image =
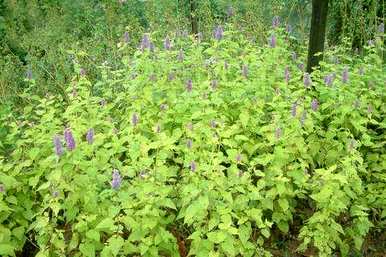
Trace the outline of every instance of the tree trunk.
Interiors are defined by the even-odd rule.
[[[318,67],[320,62],[323,58],[324,45],[325,39],[325,35],[327,19],[328,7],[328,0],[312,0],[312,10],[311,29],[310,34],[308,55],[307,72],[310,73],[312,72],[312,68]],[[316,56],[314,55],[319,52],[323,54]]]
[[[198,23],[196,13],[196,0],[190,0],[190,17],[192,33],[193,35],[197,35],[198,33]]]

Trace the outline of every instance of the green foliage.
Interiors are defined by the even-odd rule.
[[[365,59],[349,57],[344,46],[328,52],[321,70],[312,74],[313,88],[305,88],[302,78],[303,73],[297,66],[305,57],[301,53],[298,60],[292,60],[287,35],[282,28],[270,32],[277,35],[277,47],[257,46],[228,26],[223,39],[199,43],[195,38],[182,36],[173,38],[171,51],[162,50],[162,38],[158,33],[150,34],[156,49],[140,51],[120,42],[117,47],[122,68],[108,62],[98,67],[101,76],[92,84],[93,74],[78,75],[88,61],[83,52],[72,52],[74,67],[70,84],[63,84],[63,95],[47,94],[44,98],[29,92],[20,95],[27,103],[20,115],[6,112],[1,116],[1,137],[7,145],[7,151],[0,151],[0,182],[4,190],[0,194],[0,255],[13,257],[30,240],[38,247],[37,256],[178,256],[184,245],[191,256],[271,256],[279,241],[290,235],[301,242],[297,251],[315,250],[319,256],[330,256],[338,250],[345,256],[360,251],[363,243],[370,231],[385,231],[385,123],[384,66],[376,51],[384,47],[381,40],[368,49]],[[71,128],[77,147],[58,156],[54,152],[53,136],[62,135],[65,127]],[[111,188],[112,172],[115,168],[121,172],[122,183],[118,189]],[[332,87],[324,85],[324,76],[333,72],[337,75]],[[91,145],[85,137],[89,127],[96,131]],[[341,75],[346,66],[349,71],[348,83],[342,82]],[[284,71],[288,67],[291,77],[287,84],[284,78]],[[37,85],[37,79],[26,80],[30,89]],[[316,98],[320,104],[313,110],[310,103]],[[248,77],[241,70],[242,65],[248,66]],[[291,115],[291,108],[296,100],[296,114]],[[186,82],[192,79],[192,91],[188,90]],[[180,48],[184,54],[184,60],[178,58]],[[217,80],[218,85],[213,87],[212,80]]]

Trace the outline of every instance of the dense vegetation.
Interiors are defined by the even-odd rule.
[[[306,29],[298,19],[302,16],[286,11],[288,7],[310,6],[292,1],[264,1],[266,6],[253,14],[252,6],[260,1],[237,1],[230,10],[228,1],[198,1],[200,35],[189,34],[191,17],[184,1],[83,1],[4,1],[0,7],[8,11],[4,18],[1,66],[2,106],[0,117],[0,256],[7,256],[334,256],[384,256],[386,247],[386,150],[384,28],[377,16],[384,6],[368,0],[369,15],[364,18],[368,34],[362,32],[360,40],[342,37],[329,40],[321,67],[310,74],[305,72],[306,50]],[[306,15],[305,27],[310,22]]]

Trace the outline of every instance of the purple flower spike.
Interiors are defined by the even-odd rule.
[[[59,157],[64,153],[61,141],[59,136],[57,135],[55,135],[53,139],[53,141],[55,148],[55,152],[58,157]]]
[[[211,128],[216,128],[217,126],[217,122],[214,120],[213,119],[210,123]]]
[[[116,190],[120,187],[122,180],[121,176],[118,170],[114,169],[113,172],[112,176],[112,180],[111,184],[112,188]]]
[[[190,166],[190,170],[193,172],[197,171],[196,170],[196,165],[195,161],[191,161]]]
[[[191,149],[192,147],[193,142],[192,141],[191,139],[188,139],[186,144],[188,149]]]
[[[190,78],[186,83],[186,90],[189,92],[191,92],[193,87],[192,81]]]
[[[297,59],[297,53],[296,52],[292,52],[291,56],[293,61],[296,61]]]
[[[303,126],[307,117],[307,113],[306,110],[304,110],[300,119],[300,122],[302,126]]]
[[[278,26],[279,28],[280,23],[280,19],[279,16],[274,16],[272,22],[272,26],[275,30]]]
[[[66,144],[68,150],[70,151],[74,150],[76,146],[74,138],[72,132],[70,128],[66,128],[64,132],[64,136]]]
[[[166,50],[170,50],[171,48],[171,42],[169,38],[170,37],[166,37],[164,41],[164,49]]]
[[[290,78],[290,73],[289,68],[290,67],[286,66],[284,74],[285,80],[288,85]]]
[[[328,74],[324,79],[325,84],[330,87],[330,85],[331,87],[335,78],[335,73],[330,73],[332,74]]]
[[[242,75],[246,78],[248,78],[248,72],[249,74],[248,70],[248,67],[245,63],[242,67]]]
[[[296,117],[297,111],[297,106],[298,104],[296,100],[292,105],[291,108],[291,115],[292,117]]]
[[[130,39],[129,32],[125,31],[123,35],[123,40],[125,44],[126,42],[126,44],[130,42]]]
[[[33,78],[32,69],[29,67],[27,70],[26,74],[26,78],[29,80],[32,80]]]
[[[86,137],[86,141],[87,139],[88,144],[92,144],[94,140],[94,130],[95,129],[91,128],[87,131]]]
[[[131,122],[134,127],[138,124],[139,120],[139,118],[137,114],[135,113],[132,115]]]
[[[378,32],[383,34],[384,32],[384,23],[381,23],[378,27]]]
[[[177,57],[177,60],[181,62],[184,60],[184,53],[182,49],[180,49]]]
[[[233,17],[235,13],[234,8],[232,6],[228,6],[227,10],[227,14],[228,18]]]
[[[273,34],[272,34],[269,40],[269,45],[271,48],[275,48],[276,46],[276,41],[277,43],[276,36]]]
[[[151,44],[150,39],[148,34],[144,34],[141,41],[140,46],[140,48],[143,52],[145,49],[149,49],[151,48]]]
[[[311,86],[312,82],[311,78],[309,73],[305,73],[303,79],[304,85],[307,89],[308,88]]]
[[[319,104],[318,100],[314,98],[311,103],[311,108],[313,111],[317,111],[318,107],[319,109]]]
[[[299,70],[303,72],[304,70],[304,63],[300,63],[296,66],[300,69]]]
[[[149,48],[151,52],[154,52],[155,48],[155,46],[151,41],[150,46],[150,48]]]
[[[222,26],[217,26],[214,31],[214,38],[219,41],[223,38],[223,34],[224,32]]]
[[[239,163],[241,162],[242,158],[241,154],[237,154],[236,157],[236,162]]]
[[[2,184],[0,184],[0,193],[4,193],[5,191],[5,186]]]
[[[282,129],[278,127],[277,129],[276,127],[275,133],[275,137],[276,139],[280,139],[280,138],[282,134]]]
[[[347,83],[349,79],[349,74],[348,69],[349,68],[345,67],[342,74],[342,81],[343,83]]]
[[[86,74],[86,70],[84,68],[80,68],[80,74],[81,76],[85,76]]]
[[[175,76],[176,75],[172,72],[168,74],[168,80],[170,81],[174,80]]]
[[[214,91],[216,89],[218,85],[218,81],[214,79],[214,80],[211,81],[211,87]]]

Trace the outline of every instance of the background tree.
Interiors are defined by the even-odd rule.
[[[325,36],[327,20],[328,6],[328,0],[312,0],[312,10],[311,27],[309,43],[308,57],[307,68],[307,72],[311,72],[313,68],[318,66],[320,61],[323,57],[324,46],[325,40]],[[320,52],[323,54],[314,55],[318,53]]]
[[[190,14],[191,30],[192,34],[197,35],[198,33],[198,23],[196,13],[197,15],[196,8],[196,0],[191,0],[189,1],[190,7]]]

